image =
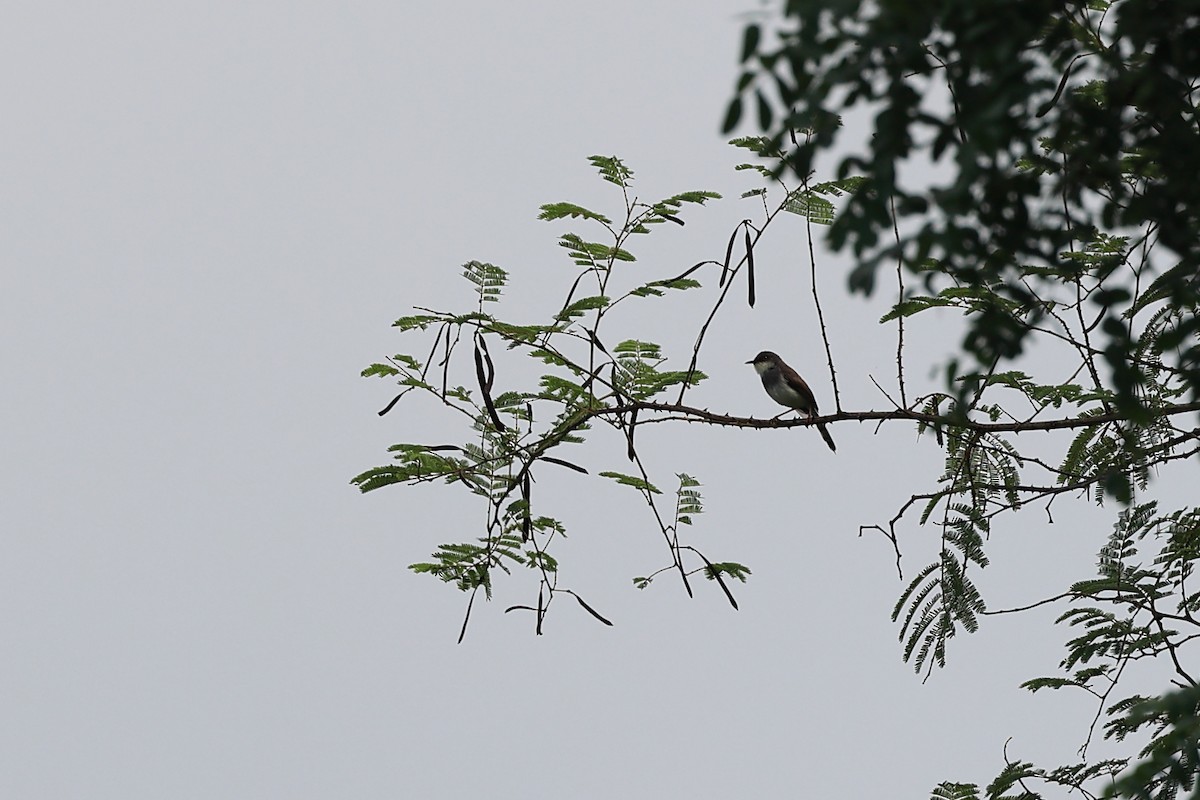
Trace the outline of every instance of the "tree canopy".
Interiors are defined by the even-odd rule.
[[[929,3],[787,0],[780,12],[745,26],[742,52],[743,72],[726,114],[725,129],[732,130],[751,106],[796,175],[808,175],[818,155],[845,146],[837,119],[852,110],[872,114],[871,137],[839,157],[838,174],[864,177],[829,232],[832,247],[850,247],[860,261],[849,282],[853,289],[871,291],[880,267],[900,257],[912,268],[924,268],[927,286],[963,285],[991,287],[993,298],[973,312],[963,348],[984,369],[1017,357],[1040,323],[1054,324],[1044,295],[1086,277],[1086,346],[1103,351],[1117,407],[1130,414],[1146,407],[1140,396],[1158,378],[1136,358],[1144,332],[1128,320],[1160,299],[1181,310],[1194,306],[1200,293],[1200,181],[1200,128],[1195,91],[1200,68],[1200,13],[1194,3],[1086,0],[934,0]],[[1193,401],[1200,395],[1200,322],[1187,313],[1151,332],[1167,355],[1157,369],[1172,369]],[[889,235],[898,222],[899,242]]]

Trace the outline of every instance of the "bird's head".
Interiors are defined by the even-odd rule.
[[[752,365],[759,374],[761,374],[770,369],[779,365],[780,359],[778,355],[771,351],[762,351],[751,360],[745,363]]]

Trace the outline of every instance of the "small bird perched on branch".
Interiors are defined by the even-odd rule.
[[[760,376],[765,389],[769,396],[778,403],[798,411],[810,418],[818,415],[817,401],[811,389],[799,374],[789,366],[776,354],[770,351],[762,351],[746,364],[752,365]],[[818,430],[831,451],[836,452],[836,446],[825,424],[817,423]]]

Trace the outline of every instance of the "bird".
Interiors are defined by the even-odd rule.
[[[753,366],[760,376],[767,394],[778,403],[798,411],[809,417],[818,416],[818,405],[812,390],[799,374],[782,360],[775,352],[763,351],[746,363]],[[836,446],[825,424],[817,422],[817,428],[830,450],[836,452]]]

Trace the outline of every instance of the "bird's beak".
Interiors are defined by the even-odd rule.
[[[754,360],[749,360],[751,361],[744,362],[749,365],[753,365],[755,363]]]

